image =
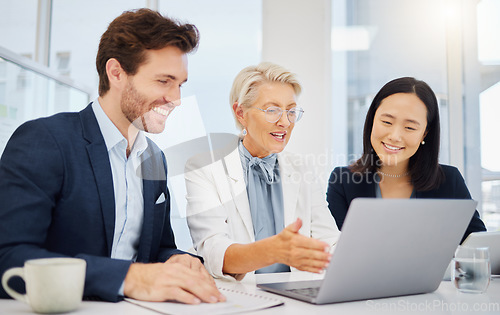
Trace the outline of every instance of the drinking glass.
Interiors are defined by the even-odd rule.
[[[489,255],[489,251],[488,247],[478,248],[459,246],[455,253],[453,273],[452,280],[453,278],[455,286],[460,292],[469,293],[484,293],[488,288],[490,281],[491,271]]]

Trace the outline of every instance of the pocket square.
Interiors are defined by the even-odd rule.
[[[156,201],[156,204],[159,204],[165,202],[165,193],[164,195],[163,191]]]

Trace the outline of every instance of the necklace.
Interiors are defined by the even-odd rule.
[[[407,173],[399,174],[388,174],[384,173],[379,170],[377,172],[383,175],[384,176],[388,177],[397,178],[405,176],[409,174],[409,171],[405,172]]]

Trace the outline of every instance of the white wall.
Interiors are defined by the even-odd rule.
[[[303,118],[296,126],[287,147],[288,151],[304,154],[313,155],[316,161],[316,167],[325,174],[331,172],[331,166],[325,160],[331,155],[333,132],[331,120],[332,115],[331,96],[331,5],[329,0],[302,1],[298,0],[273,0],[271,1],[263,1],[263,33],[262,60],[278,63],[296,74],[303,87],[303,91],[298,101],[305,111]]]

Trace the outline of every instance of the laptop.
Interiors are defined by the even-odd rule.
[[[431,199],[401,199],[359,198],[352,201],[338,242],[323,280],[257,284],[261,289],[315,304],[323,304],[434,292],[439,286],[445,271],[473,215],[477,202],[471,200]]]
[[[490,261],[491,269],[491,273],[495,275],[500,275],[500,232],[477,232],[475,233],[471,233],[462,244],[463,246],[472,247],[489,247]]]

